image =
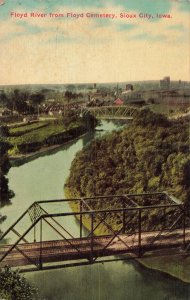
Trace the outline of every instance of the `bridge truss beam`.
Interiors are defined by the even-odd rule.
[[[171,248],[180,246],[184,249],[188,249],[190,241],[190,219],[185,204],[174,203],[171,197],[166,192],[157,193],[100,196],[88,198],[48,200],[36,202],[28,208],[14,224],[4,233],[0,239],[0,267],[9,264],[12,266],[21,266],[28,270],[38,270],[74,265],[94,263],[106,256],[112,256],[118,254],[128,253],[134,257],[143,257],[147,252],[159,249]],[[65,202],[74,203],[77,208],[75,212],[50,212],[42,206],[46,205],[49,207],[56,204],[64,204]],[[79,231],[77,236],[73,235],[65,220],[71,217],[75,217],[79,222]],[[45,226],[50,227],[59,238],[49,240],[44,236],[45,232],[44,230]],[[3,244],[8,238],[12,231],[18,238],[12,245]],[[22,225],[27,215],[29,217],[31,224],[23,233],[17,228],[27,228]],[[106,209],[92,209],[102,201],[109,207]],[[155,218],[155,222],[147,223],[151,213]],[[140,203],[150,203],[150,199],[154,200],[155,205],[140,205]],[[87,224],[88,231],[84,233],[83,224]],[[114,225],[112,220],[118,220],[118,226]],[[161,199],[163,204],[158,204]],[[68,261],[76,261],[69,264]],[[22,227],[18,227],[21,222]]]
[[[115,105],[116,106],[107,106],[85,107],[81,108],[81,113],[84,114],[88,113],[89,112],[95,116],[96,118],[107,119],[125,119],[132,120],[133,118],[134,113],[138,110],[139,110],[139,108],[132,106],[127,105],[123,106],[119,106]]]

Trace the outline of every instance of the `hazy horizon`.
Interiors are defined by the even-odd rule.
[[[133,83],[158,83],[159,85],[159,82],[162,78],[158,79],[152,80],[137,80],[114,82],[86,82],[88,83],[82,82],[78,83],[74,82],[66,83],[33,83],[27,84],[29,83],[23,84],[0,84],[0,87],[17,86],[46,86],[50,85],[53,86],[57,86],[64,85],[62,86],[72,85],[81,86],[79,85],[84,85],[89,86],[87,85],[92,85],[96,84],[97,86],[100,85],[119,85],[123,85]],[[181,80],[182,83],[190,84],[190,80]],[[170,79],[170,82],[173,83],[178,83],[180,79],[178,80],[174,80]]]

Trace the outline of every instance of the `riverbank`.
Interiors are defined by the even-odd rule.
[[[60,146],[79,137],[88,132],[94,130],[97,124],[97,120],[93,116],[89,115],[82,116],[84,117],[74,116],[66,117],[54,120],[49,120],[32,123],[28,124],[16,125],[10,128],[7,135],[4,139],[10,146],[9,155],[12,160],[32,157],[38,154],[45,152],[50,149],[55,149]]]
[[[170,250],[169,249],[170,253],[165,253],[165,256],[163,251],[162,256],[154,257],[146,257],[141,259],[137,259],[138,262],[147,268],[158,271],[162,272],[165,274],[169,275],[186,283],[190,283],[190,256],[187,252],[183,252],[183,250],[179,251],[179,249],[176,250]]]
[[[11,163],[13,163],[19,161],[23,159],[32,158],[30,159],[34,158],[33,159],[37,156],[41,154],[44,154],[51,151],[52,150],[60,150],[58,149],[65,145],[66,145],[87,135],[88,133],[88,131],[86,131],[86,132],[74,138],[69,140],[69,141],[62,143],[64,144],[59,144],[51,146],[45,146],[40,149],[40,150],[32,152],[33,153],[22,154],[18,154],[14,156],[9,156]]]
[[[190,256],[182,250],[181,251],[173,249],[170,249],[168,254],[168,250],[157,251],[157,255],[155,257],[150,255],[152,254],[150,251],[149,255],[146,255],[142,258],[136,258],[135,260],[139,262],[143,267],[153,270],[158,271],[180,280],[185,283],[190,283],[190,266]],[[74,212],[79,212],[80,209],[76,202],[69,202],[70,209]],[[83,217],[83,226],[89,231],[91,227],[91,221],[88,219]],[[65,194],[68,199],[73,198],[68,188],[65,188]],[[108,233],[107,232],[102,224],[99,230],[98,229],[98,234]],[[95,222],[94,227],[99,224]],[[79,222],[79,218],[77,215],[76,217]]]
[[[22,133],[18,136],[8,137],[6,142],[9,142],[12,147],[9,152],[10,157],[20,157],[33,154],[44,149],[51,147],[57,147],[57,145],[62,145],[87,132],[88,132],[88,128],[83,124],[74,124],[66,128],[65,128],[59,124],[50,124],[46,126],[41,126],[40,128],[34,129],[32,131],[22,134]]]

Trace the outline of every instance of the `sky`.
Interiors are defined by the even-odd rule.
[[[47,84],[117,82],[145,80],[157,80],[169,75],[172,80],[190,80],[190,0],[94,0],[0,0],[0,84]],[[115,18],[108,18],[86,17],[90,14],[112,14]],[[30,13],[46,14],[46,17],[31,17]],[[79,14],[81,17],[67,17],[67,13]],[[60,17],[50,17],[49,13],[65,15]],[[169,18],[161,18],[156,15],[169,15]],[[120,14],[124,14],[129,17],[121,18]]]

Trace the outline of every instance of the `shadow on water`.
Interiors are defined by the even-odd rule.
[[[54,300],[75,300],[87,300],[92,299],[97,300],[114,300],[118,299],[125,300],[145,300],[149,299],[158,300],[188,300],[190,293],[190,285],[186,284],[157,272],[141,267],[137,262],[133,261],[123,262],[120,261],[116,262],[110,262],[80,267],[72,267],[70,268],[51,271],[38,272],[31,274],[27,274],[26,276],[33,284],[37,285],[40,291],[41,299]]]
[[[150,269],[144,266],[134,259],[133,261],[129,263],[132,263],[135,270],[137,272],[140,274],[143,274],[143,279],[142,284],[145,284],[145,280],[146,280],[146,284],[152,285],[153,281],[160,282],[162,290],[165,291],[165,295],[163,299],[172,299],[170,300],[177,299],[190,299],[190,284],[173,277],[170,275],[157,270]],[[123,264],[127,264],[129,262],[123,262]]]

